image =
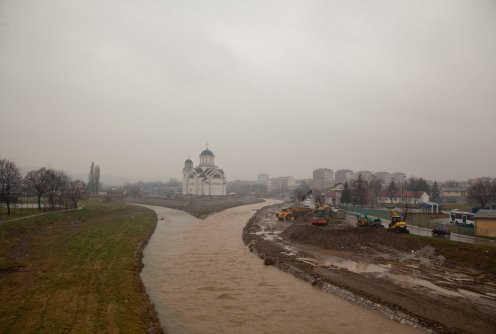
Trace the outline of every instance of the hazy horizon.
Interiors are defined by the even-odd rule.
[[[490,0],[390,1],[158,1],[26,1],[0,0],[0,158],[12,159],[25,171],[43,166],[64,170],[69,174],[86,180],[91,162],[101,166],[101,182],[113,185],[109,180],[143,181],[181,179],[184,162],[189,156],[196,165],[207,141],[216,158],[215,163],[225,171],[228,180],[255,179],[258,171],[276,176],[292,176],[298,179],[311,178],[313,169],[322,168],[399,172],[432,180],[461,180],[485,176],[496,177],[496,158],[494,154],[496,111],[496,2]]]

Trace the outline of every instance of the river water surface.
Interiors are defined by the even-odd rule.
[[[366,309],[333,295],[321,291],[271,266],[264,266],[261,260],[249,251],[242,241],[242,230],[256,209],[277,202],[268,202],[229,209],[201,220],[181,211],[160,207],[149,207],[156,212],[159,219],[156,229],[144,251],[142,279],[163,327],[167,333],[377,333],[417,333],[415,329],[399,324],[374,311]]]

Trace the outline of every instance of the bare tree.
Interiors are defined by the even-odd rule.
[[[393,197],[396,195],[397,189],[395,182],[392,179],[388,187],[387,192],[389,197],[391,201],[392,204],[393,202]]]
[[[66,175],[64,171],[58,171],[51,169],[47,170],[48,178],[47,188],[47,192],[49,203],[51,208],[55,208],[56,199],[63,198],[69,179],[67,175]]]
[[[487,178],[482,179],[480,178],[474,181],[468,190],[468,197],[470,200],[479,204],[481,208],[484,208],[489,200],[495,195],[496,189],[496,182],[492,182]]]
[[[13,161],[5,159],[0,159],[0,200],[5,201],[7,205],[7,214],[10,215],[10,203],[20,191],[22,183],[22,178],[20,170]]]
[[[362,205],[367,204],[368,200],[368,183],[367,181],[363,179],[361,174],[359,174],[357,179],[353,182],[351,186],[352,188],[352,193],[353,203],[355,204]]]
[[[341,202],[347,204],[353,203],[352,202],[352,193],[351,188],[348,183],[347,181],[344,185],[344,187],[341,198]]]
[[[306,195],[311,192],[311,187],[306,184],[302,184],[293,190],[293,195],[297,202],[303,201]]]
[[[325,203],[325,194],[324,192],[316,191],[314,189],[313,193],[315,200],[316,206],[324,205]]]
[[[83,193],[86,186],[85,186],[84,182],[83,182],[79,180],[76,180],[69,183],[69,189],[68,187],[69,195],[68,193],[71,203],[72,208],[77,208],[79,200],[81,199]]]
[[[432,201],[435,202],[439,202],[440,200],[440,189],[438,184],[437,181],[435,181],[432,187]]]
[[[427,193],[428,195],[431,191],[431,188],[427,182],[427,181],[422,178],[417,178],[412,176],[405,184],[405,189],[411,191],[423,191]]]
[[[377,199],[381,191],[382,187],[382,181],[374,177],[373,177],[371,181],[369,183],[370,201],[373,203],[371,203],[375,208],[376,202],[377,204]]]
[[[41,197],[47,192],[47,188],[49,176],[46,168],[39,168],[41,169],[30,171],[26,174],[25,179],[28,189],[34,191],[37,197],[38,203],[38,209],[41,210]]]

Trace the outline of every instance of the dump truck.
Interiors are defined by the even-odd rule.
[[[276,212],[276,217],[280,220],[286,220],[295,219],[299,216],[309,213],[313,211],[313,209],[304,207],[288,207],[290,208],[281,209],[277,214]]]
[[[312,225],[318,225],[322,226],[328,224],[332,214],[332,211],[330,207],[326,205],[321,206],[315,210],[314,210],[311,222],[312,222]]]
[[[290,209],[295,219],[299,216],[302,216],[306,214],[311,213],[314,209],[307,207],[291,207]]]
[[[400,214],[393,210],[394,211],[390,211],[391,216],[391,220],[389,224],[389,230],[398,233],[409,233],[408,229],[407,228],[407,223],[402,218]]]

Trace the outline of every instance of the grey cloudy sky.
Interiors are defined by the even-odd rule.
[[[73,175],[86,176],[92,160],[100,165],[104,184],[118,179],[166,180],[171,177],[180,178],[184,161],[189,155],[196,164],[207,140],[219,166],[225,170],[228,179],[255,179],[258,169],[276,176],[291,175],[297,178],[310,178],[314,169],[319,167],[395,171],[440,180],[496,175],[496,0],[282,1],[214,1],[118,0],[112,1],[24,0],[0,0],[0,157],[14,160],[25,170],[46,166],[64,170]]]

